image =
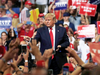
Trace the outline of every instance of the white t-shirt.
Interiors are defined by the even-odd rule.
[[[84,43],[85,44],[82,44],[78,46],[78,50],[80,53],[80,57],[85,64],[87,58],[87,54],[90,53],[90,49],[88,45]]]
[[[47,5],[47,0],[36,0],[36,4],[41,5]]]
[[[74,44],[75,39],[76,38],[72,37],[72,42],[69,37],[69,42],[73,44]]]

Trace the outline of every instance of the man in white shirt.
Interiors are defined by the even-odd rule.
[[[25,3],[25,7],[23,9],[20,14],[20,17],[19,18],[21,23],[23,23],[25,21],[30,21],[30,16],[29,12],[31,9],[32,3],[30,1],[26,1]]]

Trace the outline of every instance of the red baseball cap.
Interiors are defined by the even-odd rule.
[[[41,13],[40,12],[39,17],[43,17],[44,15],[45,14]]]
[[[65,63],[64,66],[68,66],[69,68],[70,73],[71,72],[75,70],[74,69],[71,63]]]
[[[29,1],[27,1],[26,0],[25,5],[31,5],[33,4]]]
[[[79,33],[77,32],[79,31],[76,31],[75,30],[74,35]]]
[[[14,14],[13,17],[14,18],[19,18],[19,15],[18,14]]]

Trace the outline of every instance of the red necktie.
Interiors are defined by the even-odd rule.
[[[52,28],[50,28],[50,35],[52,47],[54,47],[54,42],[53,35]],[[54,55],[52,55],[52,60],[54,57]]]
[[[53,47],[53,40],[54,42],[53,35],[52,28],[50,28],[50,35],[52,47]]]

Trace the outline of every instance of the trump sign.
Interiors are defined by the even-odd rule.
[[[68,0],[55,0],[55,6],[56,6],[55,10],[60,10],[67,9],[67,6]]]
[[[0,20],[0,28],[5,28],[6,29],[11,27],[12,23],[12,18],[5,17],[1,17]]]
[[[80,7],[79,15],[80,14],[86,15],[85,14],[87,13],[88,16],[95,16],[96,11],[97,7],[97,5],[89,4],[82,3]]]

